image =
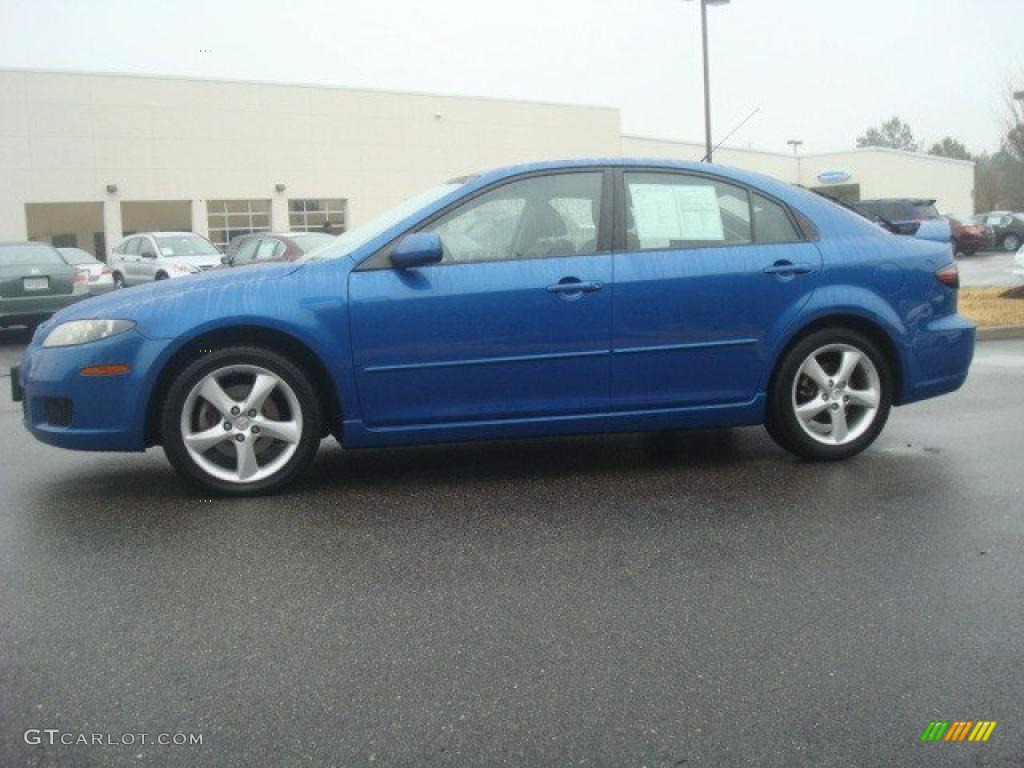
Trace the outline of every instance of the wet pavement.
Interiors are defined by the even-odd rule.
[[[511,765],[674,766],[1021,765],[1024,760],[1024,518],[1024,340],[981,344],[966,388],[953,395],[895,410],[878,444],[856,460],[824,466],[799,462],[778,449],[759,428],[650,435],[615,435],[347,453],[326,440],[311,474],[286,495],[252,500],[203,500],[178,481],[158,449],[142,455],[78,454],[43,446],[24,433],[4,377],[0,383],[0,766],[212,765]],[[202,733],[200,746],[25,744],[24,731],[48,728],[71,734]],[[923,744],[918,740],[930,720],[998,720],[988,743]],[[17,336],[0,331],[0,365],[18,357]]]

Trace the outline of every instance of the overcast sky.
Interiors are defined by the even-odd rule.
[[[620,106],[624,132],[697,141],[703,138],[699,6],[682,0],[296,0],[173,0],[0,0],[0,66],[141,73],[296,82]],[[895,114],[909,121],[918,139],[930,142],[950,133],[974,151],[998,147],[1003,92],[1012,78],[1024,89],[1024,0],[733,0],[730,6],[709,8],[714,133],[717,140],[759,105],[762,111],[727,143],[787,152],[786,138],[803,138],[807,153],[851,147],[863,129]]]

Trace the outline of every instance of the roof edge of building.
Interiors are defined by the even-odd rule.
[[[32,74],[72,75],[106,77],[124,77],[155,80],[176,80],[233,84],[324,89],[399,96],[409,96],[472,100],[519,104],[590,109],[621,113],[621,107],[601,104],[560,102],[548,100],[476,95],[461,93],[418,91],[406,89],[391,89],[321,83],[253,79],[172,74],[123,72],[103,70],[44,68],[0,66],[0,72]]]

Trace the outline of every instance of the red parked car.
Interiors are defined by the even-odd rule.
[[[292,261],[317,248],[334,241],[335,235],[318,232],[294,232],[290,233],[258,233],[237,237],[231,241],[226,255],[221,259],[224,266],[235,267],[271,261]]]
[[[965,223],[953,216],[945,215],[950,225],[954,250],[954,254],[958,257],[970,256],[982,250],[990,250],[994,245],[994,232],[992,228],[980,223],[974,223],[969,220]]]

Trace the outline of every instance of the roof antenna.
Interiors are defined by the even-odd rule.
[[[718,149],[724,142],[741,128],[760,111],[761,107],[758,106],[745,118],[737,125],[717,144],[712,148],[712,153]],[[703,156],[700,162],[706,162],[710,153]]]

